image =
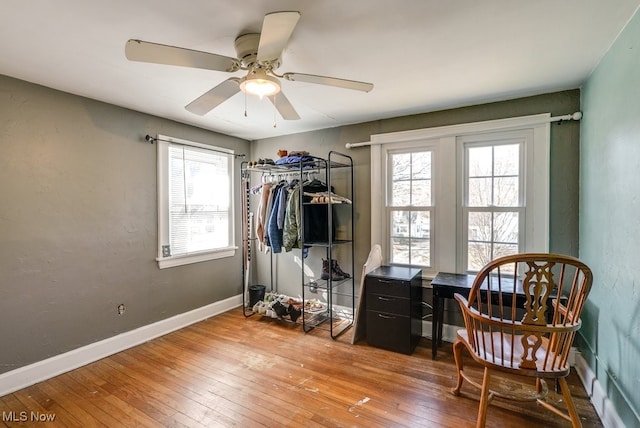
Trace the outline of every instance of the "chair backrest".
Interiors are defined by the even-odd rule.
[[[466,302],[462,303],[469,341],[477,357],[502,366],[527,370],[556,372],[568,370],[568,354],[576,332],[581,326],[580,315],[592,284],[592,271],[578,258],[563,255],[536,253],[527,253],[501,257],[487,264],[477,275]]]

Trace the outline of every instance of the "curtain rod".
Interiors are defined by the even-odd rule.
[[[145,141],[146,141],[152,144],[158,141],[169,142],[167,143],[182,145],[190,145],[188,144],[182,143],[171,140],[162,139],[158,138],[155,138],[148,134],[144,137]],[[225,154],[234,156],[236,158],[245,158],[247,154],[239,154],[231,153],[227,151],[207,147],[206,149],[209,150]]]
[[[541,123],[559,122],[571,120],[577,121],[582,119],[582,112],[579,111],[572,114],[562,115],[564,116],[549,117],[545,119],[541,119],[538,123],[543,124]],[[346,143],[345,146],[348,149],[359,147],[375,145],[386,144],[382,142],[375,142],[367,141],[369,142],[350,143]]]

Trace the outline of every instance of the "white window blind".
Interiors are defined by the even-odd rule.
[[[233,254],[233,242],[232,153],[227,154],[221,149],[205,146],[164,137],[158,139],[159,161],[159,257],[160,267],[166,267],[227,256]]]
[[[227,156],[223,156],[207,150],[182,145],[169,147],[170,190],[169,199],[170,251],[176,255],[227,247],[229,243],[229,176]]]

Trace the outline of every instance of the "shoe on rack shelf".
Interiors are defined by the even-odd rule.
[[[301,309],[298,309],[293,306],[294,305],[289,305],[288,309],[288,313],[291,319],[291,321],[296,322],[302,313]]]
[[[328,280],[330,277],[332,281],[340,281],[345,279],[345,277],[337,272],[333,269],[333,260],[329,261],[330,260],[323,259],[323,264],[321,276],[321,279]]]
[[[331,262],[333,272],[334,271],[339,275],[344,277],[345,278],[349,278],[352,276],[351,275],[343,271],[342,270],[338,264],[337,260],[332,259]]]
[[[288,312],[287,307],[280,302],[281,301],[277,301],[273,303],[272,307],[273,311],[277,314],[277,316],[281,318],[287,315]]]
[[[260,315],[265,315],[268,308],[268,307],[267,303],[261,300],[254,305],[252,309],[254,313],[256,313]]]

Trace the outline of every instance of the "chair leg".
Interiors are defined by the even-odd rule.
[[[451,394],[458,396],[463,382],[463,378],[462,373],[463,368],[462,351],[464,347],[464,343],[458,340],[454,341],[453,349],[454,357],[456,365],[457,371],[457,382],[455,387],[451,389]]]
[[[569,415],[573,428],[582,427],[582,425],[578,414],[571,395],[570,390],[565,378],[560,378],[558,380],[563,397],[568,410]]]
[[[489,394],[490,372],[489,368],[485,366],[484,371],[483,380],[480,401],[476,426],[478,428],[484,428],[486,423],[487,410],[490,399]]]

